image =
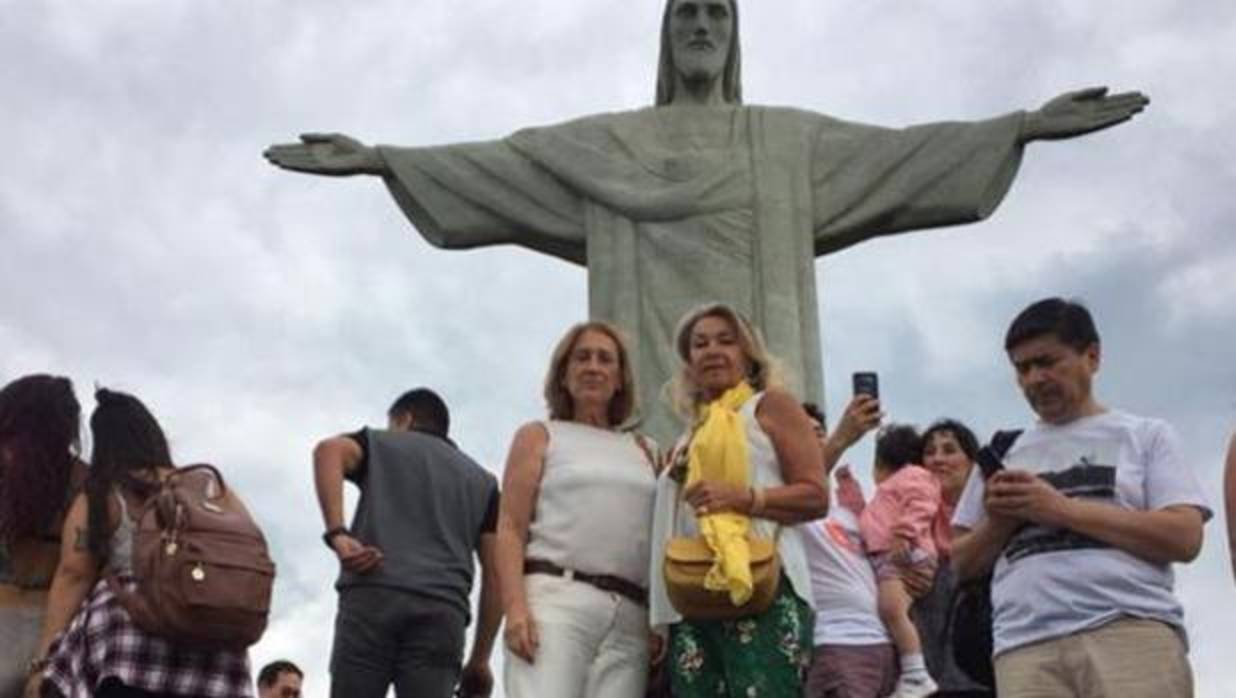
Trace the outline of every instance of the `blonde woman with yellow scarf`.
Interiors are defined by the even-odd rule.
[[[772,362],[757,331],[735,310],[723,304],[709,304],[690,313],[680,322],[675,344],[682,366],[673,388],[677,408],[690,422],[657,486],[650,574],[650,622],[667,640],[665,658],[674,697],[801,696],[803,670],[810,659],[813,631],[810,581],[803,544],[792,525],[825,516],[829,497],[820,464],[823,456],[811,422],[796,397],[779,385]],[[742,606],[752,595],[747,534],[776,540],[783,572],[776,598],[767,611],[733,620],[708,621],[685,618],[674,609],[666,594],[662,569],[665,545],[672,536],[703,536],[715,559],[704,585],[728,593],[734,606]]]

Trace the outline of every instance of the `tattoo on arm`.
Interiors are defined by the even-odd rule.
[[[88,544],[88,538],[86,530],[80,527],[75,528],[74,549],[79,551],[83,551],[87,550]]]

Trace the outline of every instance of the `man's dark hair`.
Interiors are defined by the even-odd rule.
[[[952,435],[969,460],[975,461],[979,447],[977,438],[971,429],[961,422],[950,418],[943,418],[930,425],[923,433],[921,437],[921,447],[920,456],[917,462],[921,464],[926,460],[922,455],[931,440],[936,434],[948,434]]]
[[[1100,339],[1091,314],[1080,302],[1054,297],[1035,302],[1020,313],[1012,322],[1005,336],[1005,348],[1008,352],[1021,343],[1046,335],[1053,335],[1061,342],[1079,352],[1086,351],[1091,345],[1100,344]]]
[[[448,435],[450,422],[448,409],[441,397],[428,388],[421,387],[409,391],[400,396],[391,406],[388,411],[388,417],[394,418],[404,414],[411,415],[413,422],[418,429],[443,437]]]
[[[279,679],[280,675],[287,673],[293,673],[303,679],[304,674],[298,666],[287,660],[276,660],[264,666],[259,673],[257,681],[260,687],[269,687],[275,684]]]
[[[922,440],[914,426],[905,424],[891,424],[882,428],[877,435],[875,453],[876,460],[879,465],[893,472],[899,470],[906,465],[917,463],[922,450]]]

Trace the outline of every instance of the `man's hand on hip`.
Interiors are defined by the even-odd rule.
[[[371,573],[380,567],[384,558],[383,553],[376,547],[365,545],[350,535],[340,534],[332,539],[331,544],[344,570],[351,573],[363,575]]]

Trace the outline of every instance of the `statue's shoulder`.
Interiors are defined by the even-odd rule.
[[[626,130],[637,129],[651,118],[651,109],[636,109],[631,110],[599,113],[575,118],[565,121],[526,128],[516,132],[512,137],[517,143],[544,138],[567,138],[578,141],[591,142],[604,139],[616,130]]]
[[[833,116],[798,107],[775,105],[752,105],[744,108],[757,111],[763,119],[785,123],[792,123],[804,128],[814,129],[823,128],[844,127],[848,123]]]

